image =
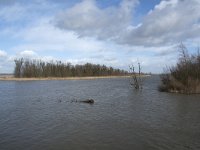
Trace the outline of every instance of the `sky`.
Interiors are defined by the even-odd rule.
[[[21,57],[31,59],[40,59],[44,61],[59,60],[63,62],[70,62],[73,64],[82,64],[86,63],[103,64],[117,68],[128,70],[130,65],[136,65],[140,61],[142,68],[142,72],[162,73],[164,68],[171,66],[176,64],[178,55],[178,44],[183,43],[187,46],[190,53],[194,53],[195,49],[199,46],[200,32],[200,0],[28,0],[0,0],[0,73],[12,73],[14,69],[14,60]]]

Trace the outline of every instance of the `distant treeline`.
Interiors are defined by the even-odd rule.
[[[169,73],[168,73],[161,75],[162,84],[159,88],[160,91],[176,92],[183,93],[189,93],[187,94],[194,93],[200,93],[200,53],[199,49],[198,49],[196,54],[192,55],[189,54],[187,48],[182,44],[179,46],[180,50],[180,57],[178,62],[176,65],[176,66],[169,68]]]
[[[34,60],[19,58],[21,59],[16,59],[15,62],[14,76],[18,78],[29,77],[27,78],[34,77],[76,77],[95,76],[109,76],[116,75],[116,76],[120,75],[124,75],[128,74],[128,72],[123,70],[117,69],[112,68],[114,67],[107,67],[104,65],[95,64],[87,63],[83,65],[73,65],[70,63],[63,63],[60,61],[56,61],[46,62],[39,60]]]

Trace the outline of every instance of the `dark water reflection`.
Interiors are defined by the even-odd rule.
[[[64,150],[68,149],[79,150],[130,150],[134,149],[139,150],[153,150],[157,149],[162,150],[188,150],[192,149],[196,150],[200,149],[200,95],[187,95],[164,93],[157,92],[157,87],[159,80],[158,76],[153,76],[146,79],[143,91],[134,91],[129,85],[129,80],[125,78],[113,79],[81,80],[57,81],[27,81],[23,82],[5,81],[0,81],[0,150],[11,150],[15,149],[26,150],[42,150],[46,149],[51,150]],[[75,98],[80,100],[88,98],[94,98],[96,102],[92,105],[81,103],[70,102]]]

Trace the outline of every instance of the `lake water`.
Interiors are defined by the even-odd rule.
[[[161,93],[157,91],[159,80],[158,76],[153,76],[145,79],[144,83],[144,87],[142,91],[135,91],[129,84],[129,78],[102,79],[90,80],[42,81],[0,81],[0,150],[134,150],[200,150],[200,95],[187,95],[167,93]],[[93,105],[84,103],[72,102],[74,99],[83,100],[89,98],[96,99]]]

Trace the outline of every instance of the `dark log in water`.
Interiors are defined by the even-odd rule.
[[[94,103],[94,99],[90,99],[80,100],[75,99],[70,102],[74,102],[79,103],[77,102],[81,103],[85,103],[92,104]]]

